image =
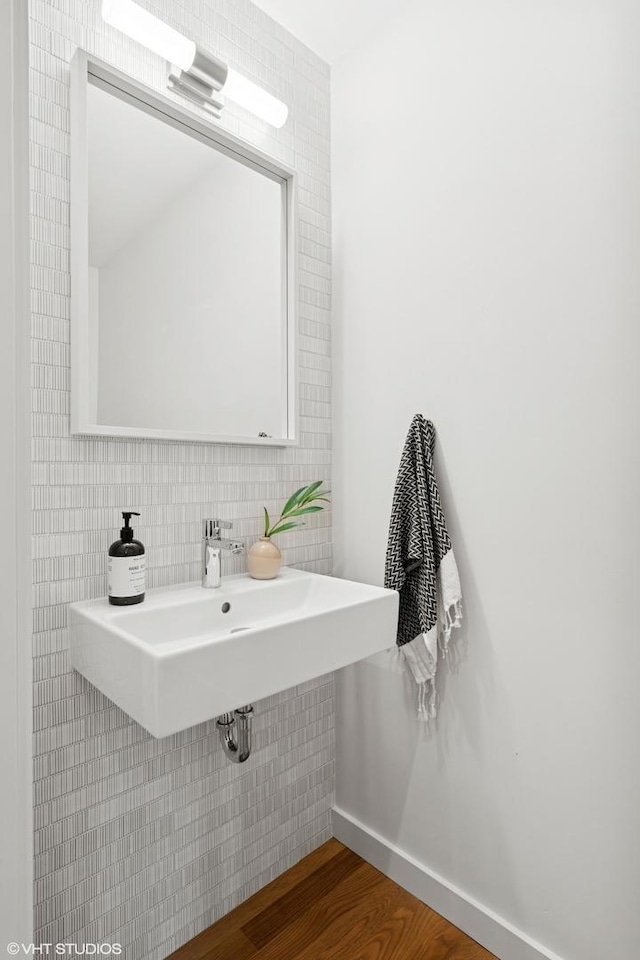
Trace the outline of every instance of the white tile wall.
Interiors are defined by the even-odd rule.
[[[229,763],[215,743],[212,722],[157,742],[67,666],[67,603],[105,593],[105,552],[119,530],[119,511],[127,505],[142,512],[136,528],[148,551],[149,587],[197,578],[201,517],[215,513],[235,521],[235,533],[248,543],[258,534],[263,503],[273,513],[296,485],[331,475],[329,68],[247,0],[148,0],[143,4],[288,102],[291,116],[284,129],[275,133],[231,105],[222,125],[295,167],[299,174],[299,294],[301,447],[285,450],[69,437],[69,62],[77,44],[164,93],[164,63],[100,22],[99,0],[29,0],[31,39],[33,470],[36,942],[119,942],[127,960],[161,959],[328,837],[333,785],[334,725],[332,681],[326,677],[257,704],[254,753],[242,767]],[[286,563],[321,572],[331,571],[331,519],[329,511],[281,539]]]

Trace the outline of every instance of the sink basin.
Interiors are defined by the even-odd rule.
[[[221,588],[205,590],[198,583],[150,590],[141,605],[116,608],[105,598],[70,604],[70,664],[153,735],[161,738],[349,664],[394,645],[398,610],[397,592],[285,567],[274,581],[258,581],[242,575],[223,578]]]

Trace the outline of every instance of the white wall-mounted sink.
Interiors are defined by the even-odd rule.
[[[394,591],[284,567],[276,580],[258,581],[242,575],[224,578],[220,589],[204,590],[198,583],[150,590],[141,606],[114,607],[104,598],[71,604],[70,664],[153,735],[163,737],[339,668],[394,645],[399,597]]]

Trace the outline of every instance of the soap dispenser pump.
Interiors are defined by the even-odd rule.
[[[145,592],[145,573],[146,559],[144,545],[133,537],[133,531],[129,524],[131,516],[141,516],[135,511],[123,511],[124,525],[120,531],[120,539],[114,542],[109,549],[108,566],[108,595],[110,603],[116,605],[128,605],[140,603],[144,600]]]

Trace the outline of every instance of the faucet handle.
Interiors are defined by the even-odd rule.
[[[213,518],[205,518],[203,521],[203,536],[206,538],[219,538],[221,529],[232,529],[232,522]]]

